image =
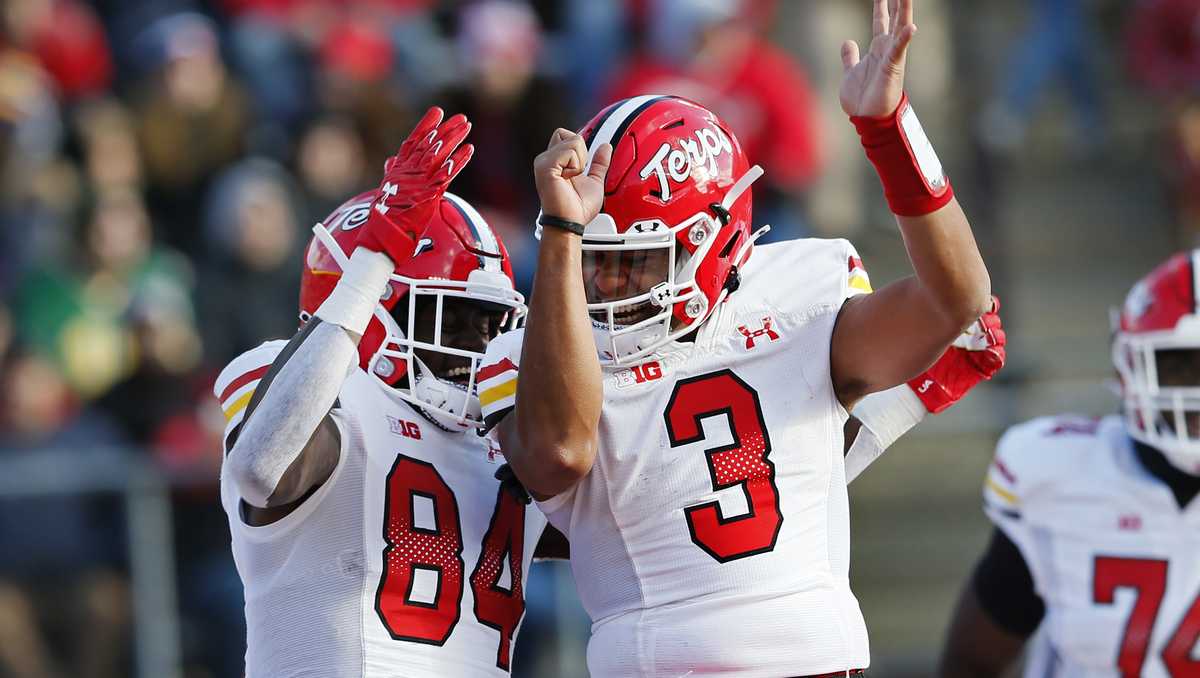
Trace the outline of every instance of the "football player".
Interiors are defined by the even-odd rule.
[[[486,343],[524,311],[522,296],[514,290],[508,257],[501,242],[470,204],[444,191],[474,152],[462,144],[470,126],[461,115],[443,121],[440,109],[430,110],[388,164],[380,189],[354,197],[318,226],[306,254],[301,290],[302,330],[289,342],[269,342],[238,357],[222,373],[214,387],[228,420],[220,496],[230,524],[233,554],[245,588],[248,641],[246,674],[251,677],[322,676],[507,676],[513,639],[523,615],[525,577],[546,519],[502,491],[493,474],[501,462],[497,445],[475,433],[480,417],[475,384]]]
[[[1134,286],[1117,316],[1112,355],[1121,381],[1123,412],[1096,420],[1072,415],[1040,418],[1013,428],[1002,437],[985,481],[983,506],[995,526],[988,546],[960,598],[941,659],[940,675],[946,678],[985,678],[1005,675],[1032,636],[1024,676],[1186,678],[1200,677],[1200,500],[1200,327],[1197,282],[1200,278],[1200,250],[1175,255]]]
[[[842,435],[848,410],[865,395],[901,385],[934,363],[961,332],[991,307],[988,274],[940,164],[903,93],[904,56],[915,31],[912,0],[875,0],[873,43],[863,60],[855,43],[845,43],[841,100],[879,174],[917,275],[870,294],[859,256],[845,240],[799,240],[753,248],[750,186],[762,171],[748,162],[729,126],[701,105],[672,96],[641,96],[608,106],[578,134],[559,129],[533,168],[544,215],[534,300],[524,336],[514,412],[498,426],[508,461],[554,525],[567,534],[581,600],[594,621],[587,660],[592,676],[681,675],[795,676],[860,674],[869,662],[866,628],[848,581],[849,531]]]

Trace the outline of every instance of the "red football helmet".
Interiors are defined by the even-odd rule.
[[[620,256],[632,282],[603,292],[588,284],[588,303],[603,363],[622,365],[635,363],[655,350],[698,328],[738,285],[738,269],[749,258],[754,240],[767,229],[752,234],[750,185],[763,174],[760,166],[751,167],[731,129],[720,118],[704,107],[681,97],[649,95],[623,100],[604,108],[581,132],[589,147],[589,160],[604,142],[613,145],[613,156],[605,183],[605,200],[599,216],[587,225],[583,240],[585,278]]]
[[[1200,278],[1200,249],[1174,255],[1133,287],[1120,310],[1114,312],[1113,360],[1120,376],[1127,429],[1132,437],[1159,450],[1178,468],[1192,474],[1200,474],[1200,433],[1189,430],[1187,419],[1200,417],[1200,384],[1178,384],[1169,373],[1160,374],[1161,352],[1175,350],[1200,351],[1200,310],[1198,306],[1197,283]]]
[[[396,395],[420,408],[446,428],[457,429],[483,425],[476,389],[476,372],[484,354],[445,345],[441,342],[443,300],[447,297],[464,298],[510,309],[505,327],[514,327],[526,311],[523,295],[515,290],[510,261],[503,243],[474,208],[459,197],[446,192],[438,210],[423,232],[411,234],[416,245],[411,259],[398,264],[358,347],[361,368],[388,385]],[[309,320],[335,287],[355,246],[377,191],[372,190],[351,198],[313,229],[315,235],[307,247],[300,294],[301,322]],[[415,353],[417,349],[470,359],[468,386],[440,379],[429,370]],[[415,339],[416,307],[418,297],[434,298],[436,317],[432,343]],[[408,303],[405,328],[399,327],[392,313],[400,303]]]

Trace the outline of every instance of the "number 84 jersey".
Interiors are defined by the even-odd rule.
[[[832,391],[828,350],[835,318],[845,298],[870,289],[852,246],[841,240],[801,240],[757,247],[745,270],[742,286],[692,343],[675,345],[634,368],[606,370],[598,456],[590,473],[572,489],[541,504],[551,523],[570,538],[572,568],[580,597],[594,624],[587,661],[591,676],[805,675],[865,667],[869,661],[865,625],[848,581],[849,538],[842,427],[847,415]],[[493,342],[481,373],[481,399],[487,415],[512,402],[520,335],[512,332]],[[508,364],[507,376],[495,366]]]
[[[513,499],[492,476],[503,460],[497,445],[473,433],[443,432],[387,392],[383,385],[356,368],[346,380],[332,414],[342,439],[339,460],[330,478],[284,518],[260,528],[245,523],[235,483],[222,474],[221,499],[230,522],[233,555],[246,592],[247,647],[246,672],[249,678],[360,676],[364,678],[440,676],[508,676],[514,639],[524,613],[523,591],[534,550],[546,523],[540,512]],[[285,342],[270,342],[235,359],[218,379],[216,386],[232,434],[241,423],[247,401]]]
[[[1200,503],[1195,500],[1181,510],[1169,488],[1142,468],[1120,417],[1112,416],[1099,420],[1070,417],[1045,417],[1013,428],[1002,437],[983,489],[987,516],[1017,545],[1046,611],[1024,674],[1029,678],[1051,675],[1061,678],[1200,678]]]

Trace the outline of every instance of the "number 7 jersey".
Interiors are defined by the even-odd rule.
[[[983,488],[987,515],[1018,547],[1047,610],[1024,672],[1028,678],[1052,675],[1058,678],[1195,678],[1200,676],[1200,500],[1181,510],[1168,487],[1141,467],[1120,416],[1096,420],[1073,417],[1046,417],[1012,428],[1001,440]]]
[[[756,247],[739,289],[690,344],[677,344],[633,368],[605,370],[599,449],[592,471],[570,490],[541,504],[551,523],[570,538],[572,569],[582,602],[594,622],[587,663],[592,676],[773,676],[814,674],[865,667],[869,661],[865,624],[848,582],[849,536],[842,430],[847,414],[833,393],[828,351],[835,319],[846,297],[870,290],[863,267],[848,242],[813,239]],[[513,401],[518,336],[506,336],[507,357],[483,361],[480,389],[486,415]],[[508,363],[507,376],[495,367]]]
[[[346,379],[332,414],[342,439],[339,460],[330,478],[284,518],[260,528],[245,523],[235,483],[223,473],[220,496],[230,524],[233,555],[246,592],[247,645],[246,672],[249,678],[325,677],[502,676],[509,674],[513,641],[524,612],[524,586],[535,548],[546,523],[540,512],[513,499],[492,476],[503,460],[497,445],[472,433],[448,433],[436,427],[357,368]],[[234,359],[214,386],[227,418],[227,436],[239,427],[253,391],[286,342],[269,342]]]

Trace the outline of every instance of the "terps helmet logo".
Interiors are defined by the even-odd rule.
[[[1136,319],[1145,314],[1153,302],[1153,296],[1149,287],[1144,280],[1136,284],[1130,292],[1125,301],[1125,313],[1131,318]]]
[[[731,141],[721,129],[716,127],[707,127],[694,132],[694,138],[686,137],[678,140],[679,147],[674,149],[670,143],[663,143],[651,159],[640,171],[640,178],[646,181],[652,174],[657,177],[662,201],[669,201],[671,197],[671,182],[681,183],[691,176],[694,169],[702,169],[708,177],[716,176],[718,172],[716,158],[723,153],[732,153],[733,149]]]

